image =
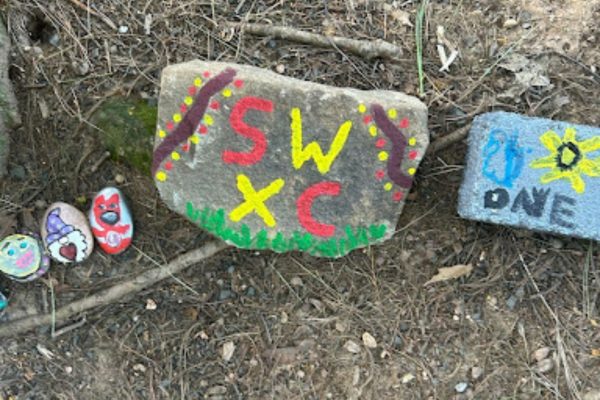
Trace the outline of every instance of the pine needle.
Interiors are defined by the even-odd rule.
[[[423,25],[428,4],[429,0],[422,0],[421,4],[417,12],[415,26],[416,51],[417,59],[417,65],[419,85],[419,96],[423,98],[425,94],[424,85],[424,81],[425,79],[423,69]]]

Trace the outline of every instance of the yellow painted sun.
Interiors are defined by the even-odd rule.
[[[550,168],[551,170],[544,174],[540,179],[542,184],[546,184],[559,179],[566,179],[570,181],[573,190],[581,195],[585,190],[585,184],[582,175],[586,175],[590,177],[600,177],[600,157],[594,158],[588,158],[588,153],[600,150],[600,136],[596,136],[583,141],[577,141],[576,136],[577,131],[573,128],[567,128],[562,139],[555,131],[549,131],[543,134],[540,138],[540,142],[549,150],[551,154],[545,157],[532,161],[530,167],[536,169]]]

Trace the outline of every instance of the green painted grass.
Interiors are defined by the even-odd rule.
[[[239,229],[235,229],[227,225],[225,210],[221,209],[215,210],[208,207],[197,209],[189,201],[186,205],[186,214],[189,219],[214,235],[241,248],[248,249],[272,250],[281,253],[296,250],[327,257],[338,257],[344,255],[357,248],[366,246],[381,241],[386,235],[387,227],[383,224],[356,228],[349,225],[345,227],[345,237],[327,240],[316,237],[310,233],[294,232],[291,236],[287,237],[280,232],[276,233],[275,237],[270,238],[268,232],[264,229],[253,235],[249,228],[246,224],[239,224]]]

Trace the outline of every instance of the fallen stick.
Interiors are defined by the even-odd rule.
[[[141,273],[133,278],[92,295],[68,304],[56,310],[54,317],[54,323],[67,320],[77,314],[96,307],[110,304],[123,297],[138,292],[155,284],[162,280],[214,255],[229,246],[223,242],[209,242],[200,248],[181,255],[163,267],[152,268]],[[3,323],[0,327],[0,337],[16,335],[44,325],[50,325],[53,321],[53,314],[49,313],[27,317]]]
[[[468,124],[460,128],[459,128],[451,133],[440,138],[434,141],[429,147],[427,151],[427,155],[433,154],[441,150],[446,148],[455,143],[462,140],[467,137],[471,124]]]
[[[337,36],[328,36],[307,32],[289,27],[262,24],[244,23],[230,23],[231,26],[240,27],[243,31],[254,35],[263,36],[268,36],[321,47],[337,47],[368,59],[379,58],[387,58],[396,59],[400,57],[403,52],[401,48],[389,42],[379,39],[372,41],[351,39]]]

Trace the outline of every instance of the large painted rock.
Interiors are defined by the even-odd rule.
[[[459,199],[459,214],[465,218],[591,239],[600,240],[600,129],[591,127],[503,112],[494,112],[477,117],[474,121],[470,132],[468,157]]]
[[[133,232],[133,224],[131,214],[124,197],[119,189],[112,187],[107,187],[102,190],[94,197],[89,215],[90,222],[94,236],[100,246],[106,253],[114,255],[122,252],[128,248],[131,243]]]
[[[80,262],[89,257],[93,250],[94,240],[88,224],[86,216],[74,207],[66,203],[58,202],[51,205],[46,212],[42,220],[41,231],[42,240],[48,253],[52,259],[62,263],[71,263]]]
[[[41,276],[47,272],[50,264],[49,258],[44,254],[42,246],[38,239],[32,236],[20,234],[14,234],[3,239],[0,243],[0,271],[12,279],[25,282],[33,280]]]
[[[428,145],[427,107],[415,98],[399,93],[387,91],[364,91],[326,86],[284,77],[263,69],[233,64],[194,61],[165,68],[162,77],[158,124],[152,171],[161,196],[168,206],[230,244],[248,249],[269,249],[279,252],[298,250],[325,257],[339,257],[354,249],[385,240],[392,236],[418,165]]]

